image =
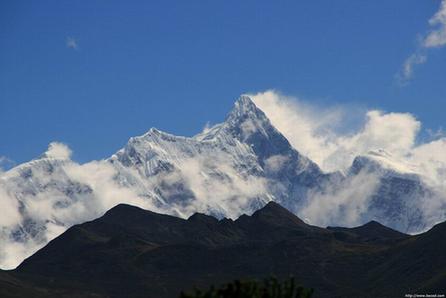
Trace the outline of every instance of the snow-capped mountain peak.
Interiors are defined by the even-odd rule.
[[[383,149],[376,150],[372,150],[362,155],[357,156],[354,160],[351,169],[352,173],[357,173],[362,170],[378,172],[385,175],[403,176],[417,178],[419,174],[417,170],[415,165],[410,164],[393,155],[389,152]]]
[[[168,134],[152,128],[145,134],[139,137],[131,138],[127,145],[110,159],[115,166],[120,167],[119,173],[136,168],[142,177],[152,177],[167,173],[186,172],[185,167],[192,161],[195,167],[198,162],[201,168],[200,174],[207,179],[211,177],[222,177],[231,172],[243,180],[247,178],[278,180],[271,187],[271,193],[262,196],[266,200],[275,195],[283,205],[291,207],[292,201],[302,199],[306,190],[322,173],[317,165],[294,149],[287,140],[271,123],[264,112],[260,110],[248,96],[241,96],[237,101],[223,123],[216,125],[193,137],[180,137]],[[294,188],[295,194],[283,193],[282,183],[287,188]],[[281,194],[275,193],[274,188],[281,188]]]
[[[266,137],[269,131],[274,131],[276,132],[266,115],[254,103],[249,96],[241,95],[235,103],[233,108],[226,118],[224,122],[216,125],[193,137],[198,140],[209,140],[216,139],[221,140],[230,137],[230,138],[235,137],[242,141],[244,141],[250,137],[253,133],[260,133]]]
[[[349,222],[360,224],[375,219],[392,227],[404,231],[419,231],[434,222],[417,212],[416,198],[430,195],[425,185],[411,177],[417,177],[411,167],[401,162],[390,154],[380,150],[356,157],[348,174],[344,176],[337,173],[323,173],[313,161],[299,153],[248,96],[242,94],[224,121],[192,137],[177,136],[152,128],[142,135],[130,138],[124,147],[109,158],[80,165],[70,159],[71,151],[65,144],[51,143],[46,153],[39,158],[0,174],[0,200],[7,201],[11,208],[4,212],[15,216],[0,218],[0,268],[11,268],[70,226],[98,216],[117,203],[129,203],[153,210],[185,217],[198,212],[233,218],[252,211],[272,200],[277,202],[304,218],[325,218],[328,225],[338,225],[341,220],[337,213],[361,206],[360,214]],[[21,247],[22,253],[18,256],[8,255],[8,247]],[[354,191],[371,180],[375,183],[367,189],[367,200],[363,190]],[[379,179],[358,176],[365,169]],[[335,212],[333,216],[327,216],[327,210]],[[311,202],[315,202],[316,208],[311,208]],[[436,220],[446,216],[440,214]]]
[[[266,117],[264,113],[257,107],[250,97],[246,95],[241,95],[237,100],[234,105],[234,107],[227,117],[227,121],[229,121],[233,119],[250,118],[262,118],[266,119]]]

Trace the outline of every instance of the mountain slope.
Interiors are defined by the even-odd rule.
[[[365,155],[356,157],[349,171],[349,176],[354,177],[361,173],[377,180],[376,187],[369,197],[366,220],[376,220],[399,231],[411,233],[423,231],[431,227],[433,222],[428,222],[423,212],[424,207],[429,204],[429,198],[440,194],[435,194],[423,181],[421,177],[417,174],[415,169],[398,161],[394,160],[390,154],[382,150],[378,152],[370,152]]]
[[[262,111],[256,107],[249,97],[243,96],[236,101],[234,108],[229,114],[225,121],[192,138],[178,137],[152,129],[141,137],[131,138],[127,145],[108,160],[117,168],[122,180],[134,185],[147,185],[148,180],[157,180],[154,196],[158,198],[158,206],[184,204],[189,204],[195,201],[206,201],[216,184],[227,186],[224,191],[230,194],[235,180],[242,181],[242,185],[234,195],[240,208],[246,212],[250,212],[265,202],[274,199],[292,210],[296,210],[299,202],[303,200],[308,189],[318,186],[321,180],[326,180],[327,175],[322,173],[317,165],[297,152],[280,132],[275,129]],[[233,214],[227,204],[232,196],[226,196],[221,203],[216,197],[201,209],[219,216],[235,217],[241,214]],[[194,182],[187,178],[188,175],[199,176],[204,182],[197,187],[204,189],[204,200],[200,197],[201,193],[193,187]],[[253,182],[264,189],[263,193],[248,190],[244,191]],[[190,171],[195,167],[199,167],[198,172]],[[243,198],[250,200],[245,205]]]
[[[403,285],[407,287],[419,288],[419,292],[444,293],[446,286],[446,256],[444,252],[446,249],[446,243],[445,239],[446,227],[446,223],[442,223],[435,226],[427,232],[417,236],[409,242],[405,244],[396,251],[390,252],[396,255],[392,260],[373,269],[370,273],[376,276],[376,280],[377,284],[385,285],[388,278],[392,278],[395,282]],[[391,285],[387,285],[388,290],[396,293],[395,289],[392,289]]]
[[[308,225],[281,206],[271,202],[251,216],[242,216],[235,221],[227,219],[219,220],[203,214],[195,214],[187,220],[151,212],[127,205],[119,205],[97,220],[72,227],[24,262],[15,270],[4,275],[24,285],[23,291],[47,291],[49,297],[67,297],[86,294],[98,297],[176,297],[181,289],[191,289],[194,285],[204,287],[229,281],[235,278],[263,278],[271,274],[283,278],[291,274],[306,286],[316,288],[315,297],[393,297],[421,291],[430,293],[446,285],[444,247],[445,230],[443,224],[420,236],[408,236],[391,230],[377,223],[373,223],[357,228],[324,229]],[[0,296],[5,297],[20,297],[9,292],[0,278]],[[359,235],[354,242],[339,234]]]
[[[250,213],[270,200],[278,201],[294,212],[305,199],[308,190],[317,186],[330,175],[323,174],[318,166],[292,148],[288,141],[271,124],[265,115],[248,97],[242,96],[236,103],[224,122],[195,137],[177,137],[152,128],[142,136],[131,138],[124,148],[106,160],[79,165],[68,158],[62,159],[45,154],[35,160],[17,167],[1,175],[0,184],[0,196],[15,214],[13,222],[1,223],[0,241],[4,244],[0,250],[0,267],[13,269],[19,262],[72,225],[96,218],[118,202],[126,202],[150,209],[186,217],[197,211],[209,213],[219,217],[237,218],[243,212]],[[19,251],[10,256],[8,247]]]
[[[336,235],[343,240],[352,240],[358,242],[392,242],[401,240],[403,238],[407,237],[407,235],[387,227],[375,221],[371,221],[361,226],[352,228],[338,227],[327,227],[328,230],[335,232]]]
[[[13,269],[22,261],[71,226],[99,217],[116,204],[125,203],[160,212],[187,218],[195,212],[210,214],[218,218],[238,218],[242,213],[250,214],[269,201],[274,201],[313,224],[321,226],[334,225],[353,226],[376,220],[399,231],[413,233],[423,231],[446,218],[446,206],[437,206],[435,216],[423,212],[431,205],[428,199],[439,194],[427,186],[411,167],[402,166],[389,155],[379,152],[357,157],[346,174],[322,172],[316,164],[293,148],[285,137],[274,127],[266,116],[248,96],[241,96],[223,123],[218,124],[193,137],[175,136],[153,128],[143,135],[131,138],[125,146],[108,159],[79,164],[70,159],[66,148],[59,148],[57,156],[47,153],[36,159],[0,174],[0,201],[8,215],[0,219],[0,268]]]

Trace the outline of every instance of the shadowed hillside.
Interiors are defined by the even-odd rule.
[[[102,217],[93,221],[72,227],[24,262],[14,271],[3,272],[0,276],[0,297],[11,297],[43,296],[52,297],[177,297],[182,290],[189,291],[195,287],[206,288],[236,279],[261,279],[272,274],[283,280],[291,275],[306,287],[315,288],[314,297],[398,297],[405,293],[436,292],[446,288],[446,223],[440,224],[426,233],[416,236],[410,236],[400,233],[374,222],[355,228],[320,228],[308,225],[277,203],[271,202],[250,216],[244,215],[234,221],[229,219],[218,220],[203,214],[196,214],[185,220],[171,216],[158,214],[128,205],[119,205],[111,209]]]

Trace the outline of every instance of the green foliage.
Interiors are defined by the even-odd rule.
[[[266,279],[262,282],[252,281],[242,281],[236,280],[233,282],[227,284],[218,289],[213,286],[204,292],[196,288],[193,294],[189,294],[182,292],[179,298],[310,298],[313,293],[313,289],[308,289],[295,284],[294,278],[291,278],[282,282],[278,281],[277,279],[272,277],[273,278]]]

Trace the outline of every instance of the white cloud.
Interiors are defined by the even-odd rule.
[[[73,37],[67,37],[66,39],[66,43],[65,43],[67,48],[75,50],[78,50],[79,48],[78,41],[79,40]]]
[[[342,107],[324,108],[308,104],[296,98],[285,96],[270,90],[250,96],[258,107],[263,110],[276,128],[281,131],[295,148],[315,162],[324,170],[328,172],[347,169],[355,157],[373,150],[384,149],[398,156],[407,154],[413,146],[421,124],[413,115],[406,113],[386,113],[378,110],[362,111],[363,118],[362,125],[355,131],[343,132],[341,122],[348,122],[349,117],[356,118],[360,110],[356,109],[350,110]]]
[[[19,210],[18,201],[10,196],[4,189],[0,187],[0,205],[2,209],[2,215],[0,218],[0,228],[3,229],[12,227],[20,221],[21,215],[18,210]]]
[[[429,24],[433,27],[437,27],[429,32],[424,40],[423,45],[425,48],[429,48],[440,47],[446,45],[446,0],[442,0],[440,8],[434,16],[429,20]]]
[[[250,136],[253,133],[257,131],[257,128],[253,121],[250,119],[246,119],[241,125],[242,135],[246,138]]]
[[[253,95],[252,98],[258,107],[263,110],[273,124],[290,142],[298,151],[313,160],[326,172],[344,171],[350,167],[355,157],[359,155],[367,155],[382,163],[384,167],[388,167],[405,174],[418,174],[424,183],[430,186],[433,193],[414,200],[417,210],[421,211],[426,222],[435,223],[445,219],[445,212],[441,206],[446,206],[446,140],[443,134],[438,134],[436,139],[421,143],[416,140],[422,124],[410,113],[388,113],[377,110],[363,111],[361,114],[363,119],[362,124],[355,129],[346,132],[339,129],[339,121],[349,122],[349,117],[357,117],[358,109],[351,110],[347,107],[337,108],[311,106],[301,100],[280,94],[271,90]],[[298,213],[313,224],[323,225],[332,222],[343,225],[361,224],[356,221],[367,208],[371,194],[376,186],[376,177],[364,174],[344,182],[341,186],[327,185],[323,190],[308,194],[308,205]],[[372,156],[369,152],[377,152]]]
[[[339,126],[343,115],[342,109],[338,108],[320,109],[315,106],[309,105],[295,98],[285,96],[274,91],[271,90],[253,95],[249,95],[260,109],[265,112],[267,116],[278,130],[283,133],[294,147],[317,163],[322,164],[323,160],[332,152],[336,149],[332,141],[335,136],[329,127],[334,127]]]
[[[58,159],[70,159],[72,152],[70,148],[65,144],[58,142],[51,142],[48,147],[48,149],[44,154],[46,157]]]
[[[165,184],[174,186],[172,190],[167,189],[166,191],[178,192],[179,185],[182,185],[179,195],[184,196],[185,190],[191,190],[193,197],[188,201],[174,202],[169,208],[175,210],[177,214],[183,217],[187,217],[196,212],[210,213],[235,219],[243,213],[251,210],[251,206],[256,199],[264,198],[267,191],[266,186],[266,179],[259,177],[241,174],[235,168],[233,161],[229,155],[223,152],[217,150],[211,155],[205,154],[190,158],[186,158],[176,165],[180,166],[165,176],[156,179],[155,185]],[[215,179],[217,175],[219,179]]]
[[[344,226],[349,227],[357,225],[361,222],[363,215],[367,213],[371,198],[379,185],[379,177],[373,174],[363,171],[349,180],[345,180],[342,184],[335,187],[330,184],[325,186],[324,190],[310,193],[307,204],[303,209],[299,210],[299,214],[309,223],[315,225],[325,227],[334,223],[338,226]]]
[[[100,216],[114,206],[120,203],[126,203],[155,211],[159,211],[151,200],[146,200],[138,196],[133,189],[122,186],[114,179],[117,173],[115,168],[106,161],[94,161],[81,165],[70,160],[71,151],[67,145],[57,142],[52,142],[47,150],[40,159],[33,160],[28,164],[21,165],[6,172],[0,173],[0,205],[3,211],[0,221],[0,268],[7,269],[15,268],[23,259],[29,256],[48,242],[59,235],[72,225],[91,220]],[[36,236],[30,236],[25,228],[26,222],[35,223],[34,228],[38,228]],[[22,231],[19,236],[14,236],[13,231]]]
[[[427,61],[427,56],[424,54],[418,53],[414,53],[406,59],[406,60],[403,64],[401,71],[397,74],[397,78],[400,84],[403,85],[407,84],[413,77],[414,73],[414,70],[415,66],[423,64]]]
[[[289,161],[289,158],[287,156],[279,155],[274,155],[265,160],[265,169],[268,171],[276,172],[282,168],[283,168],[285,164]]]
[[[427,61],[427,50],[432,48],[436,48],[443,47],[446,43],[446,0],[442,0],[439,9],[435,14],[429,21],[431,29],[419,42],[417,51],[409,56],[404,62],[400,71],[396,76],[396,78],[401,85],[405,85],[413,78],[415,66],[423,64]]]
[[[20,262],[73,225],[97,218],[117,204],[126,203],[156,212],[171,214],[187,217],[197,211],[222,215],[235,218],[247,211],[250,204],[266,192],[264,179],[241,174],[235,168],[234,162],[227,153],[217,150],[192,158],[181,159],[172,172],[150,177],[141,177],[137,171],[128,175],[124,170],[119,174],[116,167],[106,160],[92,161],[85,164],[79,164],[70,160],[71,150],[65,143],[52,142],[41,158],[8,171],[0,173],[0,204],[5,214],[0,217],[0,268],[9,269],[16,267]],[[175,191],[183,197],[186,190],[193,194],[190,201],[173,201],[168,204],[158,204],[152,194],[159,185],[171,185],[175,187],[163,191]],[[24,227],[27,221],[32,222],[34,227],[40,227],[36,236],[29,236],[26,232],[17,239],[12,232]],[[138,180],[135,184],[122,182],[129,178]],[[185,188],[177,189],[178,184],[183,184]],[[214,178],[218,175],[219,179]]]

